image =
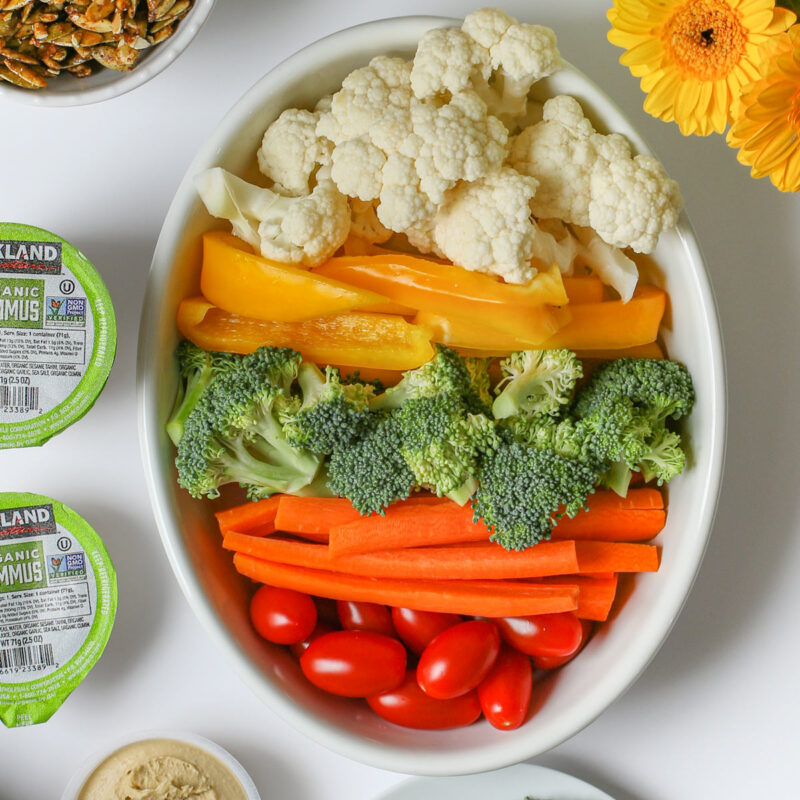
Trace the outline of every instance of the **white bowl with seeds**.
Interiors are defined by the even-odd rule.
[[[0,0],[0,97],[43,107],[62,107],[92,104],[122,95],[140,86],[168,67],[182,53],[197,34],[213,8],[214,0],[74,0],[67,5],[61,0]]]

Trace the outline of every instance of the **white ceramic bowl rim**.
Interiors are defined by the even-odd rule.
[[[170,740],[186,743],[209,753],[226,766],[242,786],[248,800],[260,800],[260,796],[254,783],[241,764],[226,750],[214,742],[196,734],[183,731],[157,729],[137,732],[115,738],[100,750],[86,758],[66,786],[61,800],[77,800],[81,790],[92,773],[109,757],[119,750],[131,744],[153,740]]]
[[[181,55],[198,33],[213,9],[215,0],[194,0],[194,5],[179,24],[176,32],[168,39],[154,46],[130,72],[115,72],[106,68],[86,78],[76,79],[66,75],[53,78],[46,88],[36,90],[27,90],[0,80],[0,96],[22,103],[42,107],[69,107],[94,104],[120,96],[142,85],[163,71]],[[57,87],[58,80],[67,81],[78,88],[66,90]]]
[[[415,31],[417,38],[428,28],[460,23],[448,18],[418,16],[380,20],[339,31],[302,49],[266,74],[234,105],[191,163],[168,213],[156,247],[145,299],[140,331],[138,373],[140,440],[148,489],[165,550],[188,601],[216,645],[227,653],[239,674],[272,709],[295,728],[330,749],[354,759],[388,770],[425,775],[449,775],[490,770],[516,763],[558,745],[590,723],[631,686],[657,652],[677,618],[697,574],[714,519],[724,460],[726,413],[724,357],[715,300],[698,244],[688,220],[683,214],[675,232],[693,265],[687,292],[697,297],[702,310],[701,334],[710,354],[708,382],[714,414],[708,435],[709,467],[700,502],[693,512],[698,536],[686,543],[675,575],[657,602],[658,623],[644,629],[626,651],[625,664],[599,676],[579,707],[570,708],[543,736],[531,724],[527,735],[454,751],[408,751],[343,730],[305,710],[268,681],[242,651],[216,613],[195,574],[182,541],[172,532],[174,524],[163,482],[173,478],[159,467],[160,432],[148,421],[155,408],[155,381],[151,380],[156,354],[159,305],[170,272],[164,266],[172,241],[180,235],[180,218],[187,208],[185,197],[193,175],[213,162],[215,153],[253,114],[253,100],[273,93],[292,80],[298,67],[323,67],[333,54],[355,50],[367,36],[384,42]],[[615,104],[594,83],[569,65],[565,69],[581,76],[602,101],[608,128],[625,134],[639,153],[651,152]]]

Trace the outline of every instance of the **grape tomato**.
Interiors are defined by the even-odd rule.
[[[415,670],[408,670],[402,683],[394,689],[382,693],[367,697],[367,702],[374,712],[391,723],[408,728],[436,730],[460,727],[472,724],[482,714],[476,691],[470,692],[459,697],[447,700],[437,700],[425,694],[417,683]]]
[[[498,618],[496,623],[501,635],[506,642],[521,652],[534,657],[552,657],[561,658],[573,655],[580,646],[583,635],[581,621],[573,612],[556,613],[531,616]]]
[[[403,680],[406,669],[407,654],[402,644],[395,639],[367,631],[348,631],[344,630],[325,634],[311,642],[300,658],[300,665],[307,679],[316,686],[333,694],[350,697],[363,697],[396,688]]]
[[[412,652],[420,654],[434,638],[445,630],[462,622],[462,618],[455,614],[439,612],[421,611],[399,607],[394,607],[391,611],[392,620],[396,633]]]
[[[525,720],[530,702],[533,672],[530,657],[504,644],[492,669],[478,688],[478,696],[483,714],[493,727],[503,730],[517,729]]]
[[[417,681],[421,689],[431,697],[442,700],[461,696],[475,688],[486,676],[496,660],[500,646],[500,637],[493,623],[480,620],[471,620],[447,629],[434,638],[421,654],[417,669]]]
[[[292,644],[303,641],[311,634],[317,624],[317,610],[313,600],[309,595],[288,589],[266,586],[260,587],[253,596],[250,605],[250,615],[253,626],[264,639],[277,644]]]
[[[349,601],[337,601],[337,608],[338,617],[342,627],[347,630],[365,630],[391,637],[395,637],[395,631],[392,621],[392,614],[386,606],[374,603]]]

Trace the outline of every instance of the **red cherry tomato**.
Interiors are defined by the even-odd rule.
[[[491,671],[478,687],[478,696],[483,714],[493,727],[503,730],[517,729],[524,721],[529,707],[532,688],[532,669],[529,656],[504,645]]]
[[[570,661],[581,651],[588,641],[592,632],[593,622],[586,620],[581,620],[582,634],[580,645],[573,653],[567,656],[558,657],[552,656],[538,656],[533,658],[533,663],[536,668],[542,670],[554,669],[563,665]]]
[[[398,607],[394,607],[391,611],[392,620],[397,634],[412,652],[420,654],[434,638],[445,630],[462,622],[461,617],[455,614],[437,612],[421,611]]]
[[[463,695],[475,688],[486,676],[491,669],[498,655],[500,644],[499,634],[492,623],[480,620],[471,620],[449,628],[434,638],[421,654],[417,669],[417,681],[421,689],[431,697],[442,700],[449,699]]]
[[[571,612],[557,613],[523,617],[509,617],[496,620],[496,624],[504,640],[518,650],[530,656],[565,657],[574,654],[580,646],[582,635],[582,626],[577,616]]]
[[[311,642],[300,658],[300,665],[307,679],[316,686],[333,694],[350,697],[363,697],[396,688],[403,680],[406,668],[406,651],[402,644],[395,639],[367,631],[337,631],[323,635]]]
[[[408,670],[402,684],[393,690],[367,697],[367,702],[374,712],[391,723],[408,728],[435,730],[460,727],[472,724],[481,714],[480,704],[475,690],[459,697],[447,700],[437,700],[427,695],[418,687],[415,670]]]
[[[335,631],[336,629],[329,625],[325,622],[319,621],[310,635],[300,642],[292,644],[290,648],[293,654],[299,659],[308,647],[310,643],[321,636]]]
[[[342,628],[349,630],[363,630],[370,631],[394,638],[396,636],[390,611],[386,606],[374,603],[349,601],[338,601],[337,606],[338,615]]]
[[[313,600],[309,595],[287,589],[273,587],[264,585],[258,589],[251,600],[250,609],[251,620],[257,632],[268,641],[279,644],[291,644],[302,641],[312,633],[317,621],[317,611]]]

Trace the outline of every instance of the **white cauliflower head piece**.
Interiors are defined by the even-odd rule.
[[[555,32],[543,26],[518,22],[501,10],[488,8],[476,11],[466,17],[461,29],[435,29],[425,34],[418,45],[411,74],[411,84],[416,96],[425,99],[447,92],[454,94],[472,88],[486,102],[490,113],[508,121],[525,114],[528,94],[533,83],[559,69],[563,63],[557,48]]]
[[[472,183],[461,183],[449,192],[436,217],[434,229],[434,238],[439,249],[454,263],[467,269],[498,275],[511,283],[524,283],[531,279],[536,271],[530,263],[534,253],[536,234],[535,224],[531,219],[530,202],[537,188],[537,181],[504,167]]]
[[[328,176],[328,169],[323,167],[317,173],[315,186],[310,194],[300,197],[287,197],[269,189],[253,185],[217,166],[196,176],[195,183],[199,194],[210,214],[230,221],[235,235],[246,241],[264,256],[280,262],[315,266],[332,256],[348,236],[350,228],[350,208],[346,197],[340,193]]]
[[[427,102],[415,97],[411,89],[411,63],[401,59],[378,56],[366,67],[354,71],[344,80],[341,90],[333,95],[329,111],[321,114],[315,133],[334,142],[331,177],[342,192],[363,201],[378,200],[377,215],[382,224],[393,231],[401,233],[422,227],[433,217],[447,190],[462,180],[476,180],[499,166],[507,155],[507,132],[500,120],[488,114],[485,103],[471,90]]]
[[[260,171],[274,183],[274,188],[278,193],[294,196],[310,194],[313,175],[320,165],[330,165],[333,143],[327,139],[317,136],[316,129],[320,114],[302,109],[287,109],[265,131],[257,156]]]
[[[541,184],[531,204],[536,217],[554,217],[579,225],[593,228],[605,242],[616,247],[631,247],[638,252],[650,252],[655,247],[659,234],[676,224],[682,205],[682,201],[676,182],[668,178],[661,164],[650,156],[633,156],[628,141],[619,134],[602,135],[596,132],[575,98],[563,95],[549,99],[544,105],[542,121],[523,130],[513,141],[508,163],[520,172],[537,178]]]

